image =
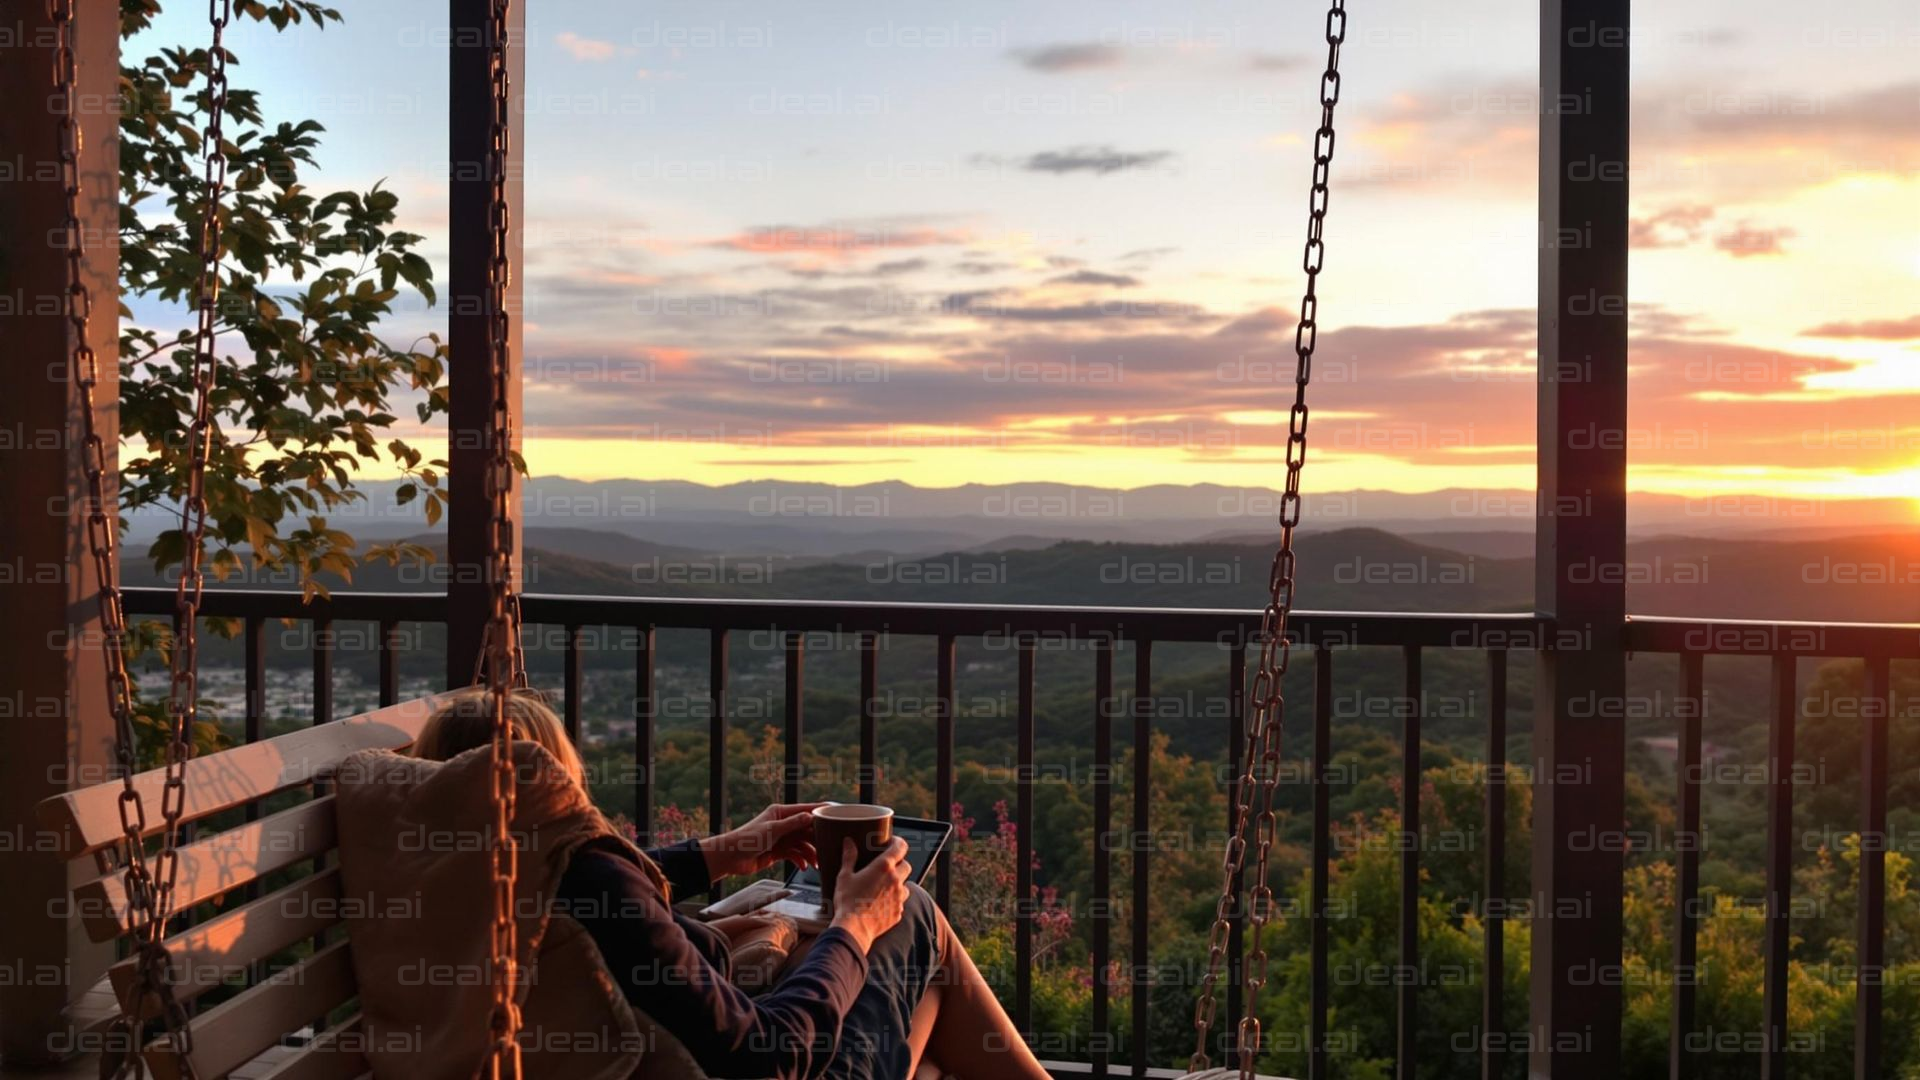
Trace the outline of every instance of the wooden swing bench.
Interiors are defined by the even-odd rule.
[[[403,748],[412,742],[438,701],[424,698],[192,759],[186,764],[185,823],[250,809],[249,819],[180,846],[175,912],[218,899],[232,899],[218,915],[165,938],[175,998],[185,1006],[217,988],[245,984],[237,994],[193,1016],[191,1062],[198,1077],[243,1080],[348,1080],[370,1074],[356,1014],[320,1029],[301,1047],[283,1046],[283,1033],[299,1031],[353,1002],[357,994],[348,940],[338,931],[344,908],[339,872],[332,864],[337,842],[333,796],[318,792],[309,800],[268,814],[261,804],[272,796],[310,788],[358,750]],[[67,860],[93,856],[102,875],[74,889],[75,912],[91,941],[106,942],[126,938],[131,930],[119,859],[121,782],[117,779],[50,798],[38,806],[39,821]],[[134,962],[122,959],[92,988],[75,998],[69,1017],[85,1045],[98,1046],[121,1011],[150,1019],[157,1004],[149,1002],[134,1014]],[[163,1040],[141,1048],[154,1075],[171,1080],[180,1073]],[[165,774],[157,769],[139,774],[134,783],[146,807],[159,807]],[[308,940],[316,943],[313,953],[277,972],[265,971],[266,961]],[[312,872],[261,896],[266,877],[310,863]],[[150,834],[161,829],[157,815],[148,821]]]

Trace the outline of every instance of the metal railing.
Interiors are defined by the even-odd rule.
[[[1134,1076],[1161,1075],[1147,1063],[1152,838],[1149,778],[1155,645],[1197,643],[1216,646],[1227,654],[1225,757],[1237,777],[1245,726],[1246,650],[1257,645],[1259,611],[527,595],[522,601],[527,624],[564,628],[563,708],[568,730],[578,738],[583,713],[583,628],[603,626],[633,631],[637,826],[643,838],[651,832],[658,686],[656,630],[702,630],[708,635],[709,821],[726,821],[729,648],[735,634],[769,634],[782,645],[784,799],[797,802],[805,731],[807,635],[848,635],[857,641],[860,689],[858,798],[873,801],[879,753],[876,707],[883,647],[900,638],[931,638],[935,644],[935,805],[943,818],[955,801],[956,643],[965,638],[997,642],[1016,653],[1015,889],[1012,1017],[1023,1031],[1032,1032],[1035,651],[1044,644],[1082,644],[1093,651],[1092,807],[1094,827],[1091,1024],[1087,1065],[1061,1064],[1055,1074],[1105,1076],[1116,1067],[1101,1034],[1110,1030],[1114,852],[1130,858],[1131,1044],[1127,1069]],[[1855,1076],[1879,1075],[1884,964],[1887,749],[1891,660],[1920,658],[1920,625],[1770,622],[1634,618],[1622,629],[1627,650],[1679,656],[1676,898],[1671,1066],[1675,1078],[1692,1073],[1700,843],[1703,677],[1707,656],[1769,657],[1771,664],[1767,781],[1765,1047],[1769,1076],[1786,1075],[1796,662],[1802,657],[1863,657],[1868,673],[1861,829],[1861,860]],[[1514,1019],[1503,1015],[1508,679],[1510,653],[1581,646],[1548,621],[1529,614],[1415,614],[1296,612],[1291,632],[1314,655],[1311,721],[1310,998],[1306,1047],[1311,1080],[1329,1077],[1328,1019],[1330,1007],[1328,882],[1334,825],[1330,807],[1334,667],[1343,649],[1388,646],[1402,653],[1399,885],[1399,970],[1420,971],[1418,924],[1424,649],[1484,652],[1488,710],[1485,730],[1482,1032],[1505,1032]],[[331,623],[343,620],[378,624],[379,702],[398,700],[399,624],[445,622],[446,597],[429,593],[339,593],[307,603],[296,592],[208,591],[205,615],[242,620],[246,650],[246,739],[262,737],[266,619],[312,622],[315,722],[333,716]],[[1398,1054],[1410,1063],[1419,1026],[1420,980],[1395,980]],[[1120,824],[1114,818],[1115,735],[1133,740],[1132,804]],[[129,614],[167,617],[172,612],[172,590],[130,589]],[[1132,709],[1117,711],[1115,646],[1132,646]],[[1502,1076],[1505,1042],[1482,1038],[1482,1076]],[[935,897],[949,903],[951,852],[942,854]],[[1238,1012],[1238,966],[1229,982],[1229,1016]],[[1621,881],[1595,881],[1595,893],[1622,891]]]

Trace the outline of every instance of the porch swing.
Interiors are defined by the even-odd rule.
[[[69,111],[61,123],[69,279],[66,295],[90,506],[88,525],[119,779],[45,800],[38,814],[68,859],[92,858],[101,875],[73,892],[79,922],[94,942],[127,941],[126,955],[70,1006],[71,1023],[100,1054],[102,1075],[275,1080],[343,1080],[369,1075],[349,938],[344,934],[335,796],[321,791],[289,808],[267,813],[266,800],[323,782],[357,751],[406,748],[443,699],[432,696],[196,758],[190,749],[197,712],[197,648],[206,506],[203,487],[210,449],[221,198],[225,183],[221,106],[226,86],[222,38],[233,0],[213,0],[204,138],[206,191],[201,216],[189,468],[180,516],[186,554],[176,594],[164,765],[138,773],[114,507],[104,436],[96,427],[97,358],[86,342],[92,297],[86,284],[78,170],[80,135]],[[1330,0],[1303,269],[1307,279],[1297,325],[1295,394],[1290,413],[1280,540],[1271,570],[1235,812],[1194,1020],[1196,1043],[1187,1080],[1253,1079],[1262,1034],[1256,1006],[1269,969],[1263,934],[1277,911],[1268,879],[1268,858],[1278,833],[1275,813],[1295,565],[1308,411],[1305,398],[1317,336],[1317,296],[1346,24],[1345,0]],[[493,916],[488,977],[492,995],[489,1050],[481,1072],[498,1080],[520,1077],[519,946],[509,909],[517,870],[512,823],[517,792],[507,697],[525,682],[517,595],[511,590],[511,417],[496,403],[490,422],[488,565],[489,616],[475,682],[484,686],[494,718],[490,762],[489,862]],[[489,150],[491,255],[487,275],[488,357],[497,403],[509,400],[507,288],[511,272],[505,180],[511,112],[507,60],[509,0],[490,0],[488,36],[493,138]],[[1221,974],[1236,918],[1248,924],[1244,1008],[1232,1045],[1233,1067],[1214,1068],[1208,1054]],[[52,89],[69,103],[75,93],[74,0],[50,0],[58,33]],[[205,901],[251,897],[203,923],[168,933],[170,920]],[[699,1078],[689,1058],[652,1057],[640,1071],[649,1077]],[[245,810],[247,822],[189,841],[186,825]],[[244,974],[252,985],[189,1018],[190,1004]],[[311,940],[312,954],[273,975],[257,977],[270,959]],[[268,877],[310,861],[314,872],[263,896]],[[1255,874],[1242,912],[1238,885],[1251,846]],[[672,1042],[641,1015],[641,1030]],[[311,1026],[304,1046],[285,1045]]]

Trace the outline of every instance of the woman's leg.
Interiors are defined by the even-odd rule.
[[[869,979],[844,1021],[838,1046],[824,1076],[831,1080],[931,1080],[945,1076],[966,1080],[1050,1080],[938,907],[924,890],[912,885],[902,921],[875,942],[868,955]]]
[[[914,1016],[911,1042],[917,1077],[924,1073],[923,1062],[932,1062],[939,1074],[965,1080],[1048,1080],[1048,1074],[1036,1059],[942,913],[935,906],[933,914],[937,924],[940,967]]]
[[[930,1025],[935,1004],[930,1002],[941,964],[940,918],[933,898],[916,886],[911,886],[901,922],[874,941],[868,953],[868,980],[843,1020],[837,1046],[824,1074],[827,1080],[908,1080],[913,1077],[926,1043],[919,1029]]]

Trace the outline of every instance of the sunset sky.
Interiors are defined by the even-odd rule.
[[[724,482],[768,477],[929,485],[1045,479],[1111,486],[1279,483],[1323,16],[1316,3],[656,4],[568,1],[530,6],[527,145],[527,453],[535,473]],[[1634,486],[1658,492],[1920,497],[1920,10],[1907,0],[1808,5],[1771,0],[1636,5],[1632,453]],[[1537,6],[1529,0],[1354,0],[1313,400],[1314,488],[1532,487]],[[321,184],[396,189],[404,226],[425,233],[445,275],[445,50],[441,6],[345,3],[346,25],[279,35],[247,23],[233,34],[236,85],[261,89],[271,115],[326,123]],[[146,45],[201,39],[202,8],[175,4]],[[396,340],[443,321],[418,305],[393,321]]]

